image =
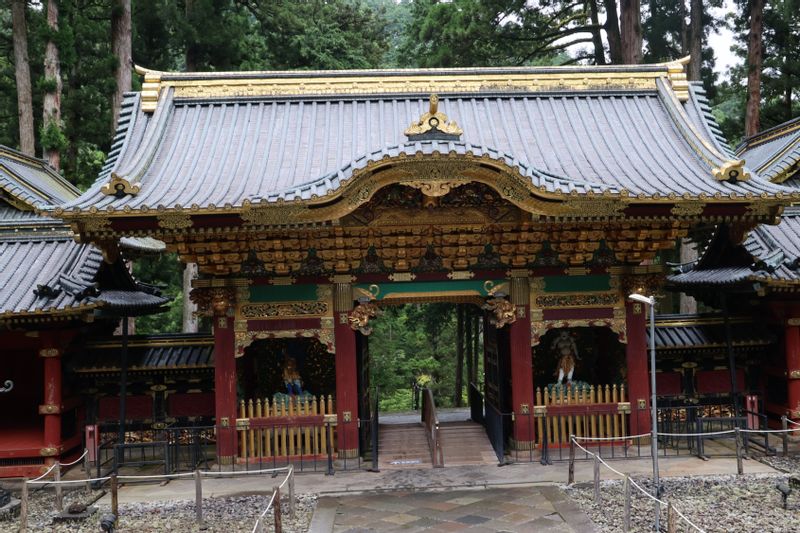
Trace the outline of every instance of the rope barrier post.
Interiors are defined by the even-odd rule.
[[[86,483],[86,491],[90,493],[91,491],[91,483],[89,480],[91,477],[91,469],[89,460],[88,455],[88,450],[84,450],[84,468],[87,480]],[[97,455],[94,456],[97,457]]]
[[[782,427],[783,433],[781,434],[782,442],[782,448],[783,456],[786,457],[788,456],[788,421],[786,415],[781,416]]]
[[[624,491],[624,505],[623,528],[623,533],[627,533],[630,531],[631,511],[631,486],[630,477],[627,473],[625,476],[623,489]]]
[[[327,470],[326,475],[334,475],[334,470],[332,453],[333,447],[333,438],[332,427],[330,422],[327,423],[328,441],[326,444],[327,448]]]
[[[112,473],[110,478],[111,492],[111,511],[119,520],[118,503],[118,481],[116,473]]]
[[[203,521],[202,496],[202,480],[200,470],[196,469],[194,473],[196,498],[195,504],[196,520],[198,525],[202,527]]]
[[[737,474],[742,476],[743,472],[743,465],[742,448],[740,434],[740,429],[737,425],[735,428],[736,453],[737,467]]]
[[[281,501],[280,488],[281,487],[277,486],[273,489],[274,499],[274,527],[275,533],[282,533]]]
[[[574,483],[575,450],[575,436],[571,434],[570,439],[569,464],[568,475],[568,486]]]
[[[60,482],[61,480],[61,465],[58,463],[56,463],[54,478],[55,478],[55,491],[56,507],[59,512],[63,512],[63,488]]]
[[[295,488],[294,467],[290,466],[288,477],[289,495],[289,503],[290,517],[294,519],[295,517]]]
[[[598,455],[594,455],[594,463],[593,467],[594,473],[594,500],[595,504],[600,504],[600,463]]]
[[[677,533],[677,518],[674,506],[670,502],[668,505],[667,533]]]
[[[27,533],[28,519],[28,501],[29,497],[28,492],[28,478],[23,478],[21,494],[20,517],[20,533]]]

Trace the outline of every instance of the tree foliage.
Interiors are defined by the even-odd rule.
[[[369,339],[370,366],[372,385],[380,390],[381,410],[409,410],[411,406],[411,389],[414,382],[423,383],[434,391],[437,406],[452,407],[456,370],[456,305],[445,303],[427,304],[411,304],[387,307],[382,316],[374,320],[374,330]]]

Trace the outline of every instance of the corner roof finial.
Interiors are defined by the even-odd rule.
[[[450,121],[446,115],[438,110],[439,97],[435,94],[431,94],[429,100],[429,110],[407,128],[404,133],[411,140],[459,140],[463,130],[459,127],[455,121]]]

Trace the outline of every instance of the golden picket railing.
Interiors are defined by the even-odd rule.
[[[240,401],[237,423],[240,459],[271,460],[275,459],[290,460],[301,457],[318,458],[327,456],[329,446],[334,457],[336,452],[335,433],[336,418],[332,395],[318,397],[311,396],[290,397],[285,400],[261,398]]]
[[[537,420],[538,445],[543,445],[546,432],[549,446],[558,445],[569,445],[570,435],[585,437],[618,438],[622,441],[628,434],[628,423],[627,416],[630,412],[630,404],[626,399],[625,385],[590,386],[584,388],[574,387],[556,387],[550,390],[537,388],[533,413]]]

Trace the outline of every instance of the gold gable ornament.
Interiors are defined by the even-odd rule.
[[[438,110],[439,97],[435,94],[431,94],[429,101],[430,105],[429,110],[407,128],[404,133],[410,141],[423,140],[451,140],[455,141],[459,140],[463,130],[459,127],[455,121],[449,121],[448,117],[442,112]]]
[[[111,177],[108,182],[101,187],[102,192],[107,195],[112,195],[118,198],[121,198],[126,195],[134,196],[140,192],[140,183],[133,183],[117,174],[112,172]]]

